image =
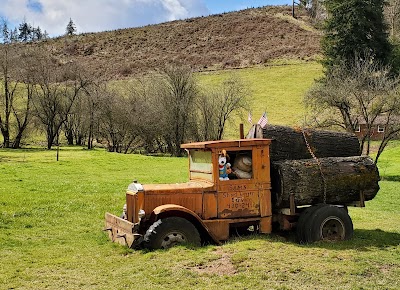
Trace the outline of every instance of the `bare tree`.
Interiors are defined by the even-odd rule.
[[[122,95],[119,91],[108,89],[103,93],[100,112],[101,111],[99,123],[99,132],[101,136],[107,140],[109,152],[127,153],[137,136],[136,125],[136,113],[140,113],[134,111],[135,103],[135,99]]]
[[[87,140],[87,149],[93,149],[93,143],[97,130],[99,122],[101,111],[102,98],[107,93],[107,87],[106,82],[101,80],[97,82],[92,82],[91,85],[85,88],[84,108],[86,108],[85,113],[87,114],[86,116]]]
[[[18,97],[18,101],[13,103],[12,110],[15,123],[16,135],[13,144],[13,148],[20,148],[21,141],[32,118],[32,100],[35,89],[36,83],[36,75],[37,71],[36,67],[37,63],[36,62],[38,50],[34,49],[27,48],[22,51],[19,57],[18,74],[19,84],[20,88],[17,95]]]
[[[9,44],[4,45],[0,46],[0,65],[1,67],[0,76],[2,84],[2,90],[0,94],[0,129],[3,136],[3,146],[7,148],[11,146],[10,138],[11,130],[11,122],[12,110],[16,93],[18,82],[12,80],[16,79],[15,71],[16,67],[16,57],[15,50],[11,50]]]
[[[37,63],[35,75],[36,86],[34,88],[32,103],[35,110],[35,115],[45,127],[47,140],[47,148],[50,149],[59,133],[62,126],[70,114],[74,104],[83,88],[88,85],[89,79],[82,73],[83,69],[73,63],[61,65],[54,60],[40,53],[37,58]]]
[[[386,5],[385,10],[386,17],[390,28],[390,35],[392,38],[400,36],[399,33],[400,33],[399,28],[400,30],[400,0],[390,0],[389,2],[388,0],[388,5]]]
[[[155,76],[153,75],[146,78],[136,79],[134,84],[130,87],[131,113],[132,117],[135,116],[135,121],[131,124],[135,127],[131,130],[136,132],[137,136],[135,144],[136,146],[141,145],[144,149],[146,153],[150,153],[159,152],[166,153],[167,147],[163,137],[165,135],[165,131],[163,122],[164,118],[164,106],[160,105],[160,101],[159,96],[160,88],[159,88],[161,80],[159,76]]]
[[[65,120],[63,128],[68,145],[84,145],[84,140],[86,136],[87,130],[87,109],[86,104],[84,98],[85,94],[81,94],[81,97],[77,98],[72,107],[70,112],[67,116],[66,120]]]
[[[223,138],[224,133],[227,122],[235,116],[240,116],[243,112],[248,110],[248,90],[240,79],[234,76],[230,76],[228,79],[224,80],[220,86],[207,93],[199,97],[197,106],[199,114],[199,134],[202,140],[219,140]]]
[[[161,119],[160,126],[162,126],[165,132],[163,138],[166,143],[170,153],[174,156],[181,156],[183,153],[180,146],[184,141],[188,134],[191,123],[194,119],[195,106],[195,102],[198,92],[197,84],[191,71],[189,68],[185,67],[172,66],[164,69],[162,73],[162,78],[158,93],[160,104],[163,108],[163,114],[160,116],[153,116],[157,120]]]
[[[0,112],[0,126],[4,139],[4,147],[20,148],[21,142],[29,123],[31,115],[31,105],[34,83],[32,71],[32,66],[36,65],[31,61],[34,57],[35,51],[28,48],[19,48],[18,52],[12,44],[4,44],[0,49],[0,54],[2,58],[1,66],[2,70],[2,85],[3,92],[0,93],[1,99],[2,115]]]
[[[198,122],[198,133],[200,141],[213,140],[218,140],[218,123],[219,125],[218,117],[220,102],[218,97],[219,95],[213,92],[204,92],[199,95],[197,100]]]
[[[311,19],[316,23],[318,23],[326,19],[327,15],[327,13],[324,5],[323,0],[301,0],[298,2],[300,6],[302,6],[306,8]],[[296,3],[297,1],[293,2]]]
[[[381,141],[380,152],[376,159],[377,163],[380,154],[384,149],[388,142],[396,136],[400,129],[400,124],[396,125],[395,120],[400,113],[400,96],[398,92],[399,78],[393,78],[390,74],[390,69],[370,61],[366,61],[356,58],[350,69],[339,67],[334,68],[331,73],[326,78],[315,85],[308,93],[304,99],[311,112],[311,120],[312,124],[322,127],[340,127],[348,131],[354,133],[360,122],[363,121],[366,125],[366,132],[360,141],[360,150],[365,150],[366,154],[370,154],[370,144],[372,133],[372,129],[378,116],[385,116],[387,126],[385,135]]]

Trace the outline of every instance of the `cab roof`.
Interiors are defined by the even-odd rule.
[[[259,138],[261,139],[248,139],[228,140],[208,141],[202,142],[198,142],[183,144],[181,146],[182,149],[206,149],[217,148],[236,147],[241,148],[239,147],[261,146],[269,145],[271,143],[271,139],[263,139]]]

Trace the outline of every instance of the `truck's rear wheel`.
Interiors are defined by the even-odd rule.
[[[152,225],[150,227],[147,231],[144,238],[144,244],[146,248],[153,249],[166,249],[179,244],[188,244],[196,246],[200,246],[201,242],[199,233],[194,225],[186,219],[178,217],[168,217],[157,221]]]
[[[317,204],[319,205],[314,205],[309,207],[302,212],[299,218],[297,223],[296,230],[297,241],[300,243],[306,243],[307,241],[305,236],[306,228],[306,224],[309,220],[309,217],[318,209],[326,205],[322,204]]]
[[[344,208],[339,207],[331,205],[327,205],[317,209],[310,215],[305,223],[304,228],[305,228],[304,233],[305,241],[310,243],[321,240],[330,241],[335,241],[346,240],[350,239],[353,235],[353,225],[350,217]]]

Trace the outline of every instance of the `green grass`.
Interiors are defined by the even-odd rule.
[[[222,81],[232,75],[237,75],[250,90],[249,100],[254,124],[258,121],[264,111],[266,110],[270,124],[291,125],[302,125],[304,121],[305,111],[303,100],[304,95],[310,88],[315,80],[322,76],[322,68],[320,64],[314,61],[308,62],[284,62],[275,65],[264,67],[202,73],[198,76],[201,84],[207,87],[211,87],[222,83]],[[226,138],[237,138],[238,134],[239,123],[245,124],[245,133],[247,133],[250,126],[247,120],[247,113],[240,118],[234,118],[233,122],[229,123],[227,127]]]
[[[187,159],[114,154],[99,150],[90,151],[66,147],[60,151],[60,162],[55,161],[56,152],[38,149],[14,150],[0,149],[0,289],[235,289],[400,289],[400,283],[400,200],[398,196],[399,181],[382,181],[380,191],[375,199],[367,202],[366,208],[350,208],[350,214],[353,219],[355,230],[354,239],[339,243],[318,243],[310,245],[299,245],[294,242],[292,235],[258,235],[236,238],[221,246],[212,245],[196,249],[181,247],[156,252],[134,251],[112,243],[102,231],[106,210],[119,215],[123,204],[125,188],[134,178],[143,183],[181,182],[187,180]],[[400,143],[394,143],[381,157],[381,172],[384,178],[399,175]]]

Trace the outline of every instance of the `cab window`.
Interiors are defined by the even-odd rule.
[[[227,178],[221,178],[221,175],[226,176],[224,173],[224,170],[221,170],[221,162],[219,162],[220,172],[220,180],[246,179],[253,179],[253,173],[252,150],[243,150],[241,151],[227,151],[227,160],[228,166],[231,169],[225,170],[227,174]]]
[[[212,159],[212,155],[211,151],[208,151],[192,149],[190,150],[189,151],[189,161],[190,179],[202,179],[210,181],[213,181],[212,174],[213,170]]]

